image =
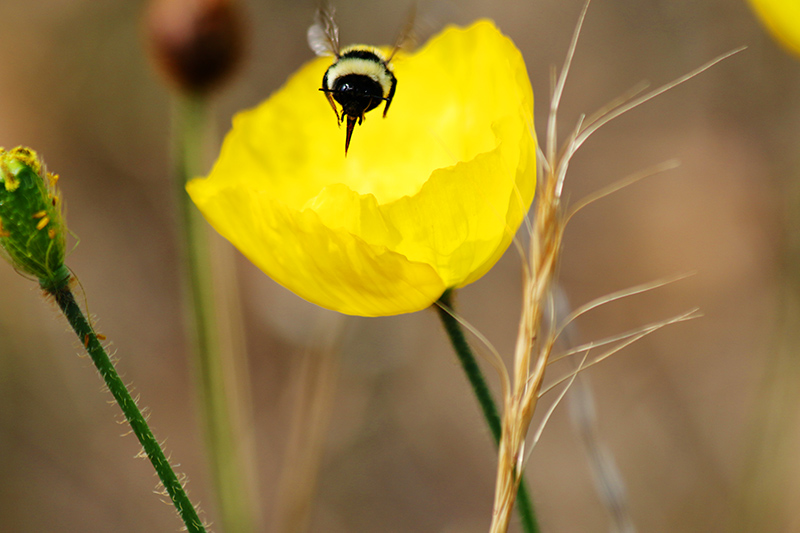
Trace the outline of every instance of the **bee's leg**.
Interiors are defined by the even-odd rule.
[[[331,92],[325,91],[324,92],[326,97],[332,109],[333,109],[337,119],[337,125],[341,126],[341,119],[338,111],[336,107],[335,102],[332,96]]]
[[[386,104],[384,109],[383,116],[385,118],[394,95],[397,84],[396,78],[392,74],[392,82],[390,90],[386,98]]]

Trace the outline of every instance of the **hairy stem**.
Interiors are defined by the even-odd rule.
[[[73,294],[66,284],[60,288],[51,290],[50,292],[94,362],[95,366],[123,412],[125,417],[144,450],[189,532],[194,533],[206,532],[204,527],[178,478],[173,470],[162,449],[152,433],[144,417],[114,367],[106,351],[98,340],[94,331],[76,302]]]

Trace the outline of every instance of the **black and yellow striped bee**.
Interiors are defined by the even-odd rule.
[[[325,72],[320,90],[324,93],[335,113],[338,125],[346,116],[346,131],[345,156],[347,153],[355,123],[361,124],[364,119],[364,114],[385,102],[383,116],[385,117],[396,91],[397,81],[390,63],[395,54],[407,40],[413,26],[413,13],[388,57],[375,47],[363,45],[351,45],[340,49],[339,43],[338,28],[333,18],[334,10],[326,5],[318,10],[314,23],[308,30],[308,41],[312,50],[319,56],[333,56],[336,60]],[[336,103],[341,106],[341,115],[337,108]]]

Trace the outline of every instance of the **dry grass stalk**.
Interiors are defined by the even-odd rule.
[[[273,516],[274,520],[272,530],[279,533],[301,533],[308,530],[311,512],[324,451],[324,445],[335,399],[339,373],[340,353],[346,322],[344,315],[332,314],[323,315],[315,328],[314,343],[306,348],[294,388],[294,405],[281,476]]]
[[[543,328],[543,316],[553,310],[551,290],[556,276],[565,226],[576,210],[601,197],[642,178],[675,166],[672,161],[625,179],[579,204],[571,211],[566,210],[561,195],[570,159],[593,132],[611,120],[697,75],[742,49],[727,53],[670,83],[643,95],[641,87],[614,102],[587,120],[582,117],[561,151],[557,152],[557,134],[556,121],[559,104],[589,1],[582,11],[570,45],[565,63],[554,86],[547,126],[545,153],[540,153],[544,169],[530,226],[530,247],[524,262],[523,305],[513,363],[513,376],[509,377],[505,368],[501,379],[504,385],[502,425],[491,533],[503,533],[507,531],[526,458],[526,440],[539,398],[559,384],[567,382],[567,389],[577,373],[603,360],[639,339],[665,326],[700,316],[696,310],[602,341],[569,351],[568,355],[583,353],[583,359],[576,370],[543,390],[545,372],[558,336],[566,324],[556,325],[553,320],[546,321],[550,327]],[[646,286],[629,289],[589,304],[568,317],[567,323],[587,311],[613,300],[650,290],[667,282],[656,282]],[[564,395],[565,388],[535,432],[534,446],[554,407]],[[590,350],[608,344],[613,346],[587,362]]]
[[[527,434],[537,403],[553,339],[549,337],[543,344],[537,337],[557,265],[565,221],[560,218],[560,202],[555,193],[555,180],[548,179],[537,206],[527,272],[524,280],[523,311],[520,323],[515,351],[513,379],[511,389],[504,395],[502,423],[503,429],[498,452],[498,471],[495,495],[495,505],[491,533],[503,532],[507,530],[518,486]],[[537,357],[532,368],[531,359],[537,341],[544,356]]]

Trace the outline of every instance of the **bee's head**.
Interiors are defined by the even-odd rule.
[[[360,116],[364,113],[378,106],[383,99],[383,89],[379,83],[368,76],[356,74],[349,74],[336,79],[330,92],[334,99],[342,106],[343,114]]]

